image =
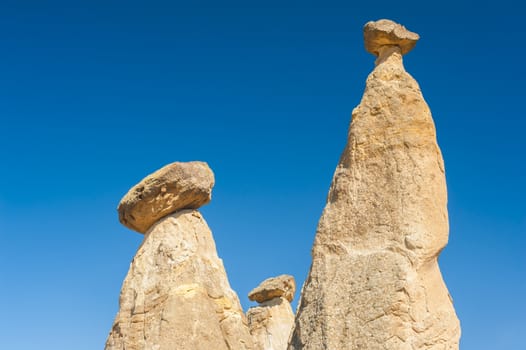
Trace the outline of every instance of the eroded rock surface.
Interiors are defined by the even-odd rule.
[[[250,331],[253,337],[255,348],[259,350],[286,350],[294,322],[294,315],[290,303],[293,299],[295,290],[295,282],[293,277],[289,275],[283,275],[265,280],[259,286],[249,293],[249,299],[260,303],[258,306],[252,307],[248,310],[247,315]]]
[[[252,340],[237,295],[230,287],[222,262],[217,255],[214,241],[206,223],[197,210],[184,210],[163,218],[146,233],[144,241],[134,258],[121,290],[119,311],[106,344],[106,350],[148,350],[152,349],[167,350],[177,349],[188,350],[198,349],[209,350],[252,349]]]
[[[163,215],[145,232],[144,241],[136,253],[122,287],[119,302],[119,310],[106,343],[105,350],[253,350],[253,340],[237,296],[230,286],[221,260],[218,256],[212,234],[201,214],[196,209],[184,209],[168,215]],[[177,201],[167,201],[153,194],[156,190],[146,191],[148,184],[153,188],[167,188],[163,193],[172,193],[175,198],[178,193],[194,193],[193,197],[198,197],[196,187],[204,190],[197,205],[209,198],[213,177],[206,163],[188,164],[179,163],[170,169],[164,168],[143,182],[145,189],[133,193],[148,193],[141,198],[136,195],[135,209],[141,200],[147,202],[142,208],[150,208],[157,217],[157,211],[177,207]]]
[[[327,202],[318,226],[312,253],[312,265],[303,289],[289,349],[363,349],[418,350],[458,349],[460,327],[447,289],[443,281],[437,261],[438,255],[448,242],[447,194],[442,156],[436,141],[435,127],[428,107],[415,80],[405,71],[402,61],[403,47],[390,44],[388,49],[382,50],[376,67],[367,79],[364,95],[359,105],[354,109],[347,143],[335,172]]]
[[[195,162],[177,162],[167,165],[146,177],[131,189],[122,199],[118,206],[119,220],[125,226],[140,233],[144,233],[159,219],[182,209],[196,209],[210,202],[212,189],[214,185],[214,174],[205,162],[193,161]]]

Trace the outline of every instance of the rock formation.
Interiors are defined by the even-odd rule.
[[[293,299],[295,291],[295,282],[293,277],[288,275],[282,275],[277,277],[268,279],[264,281],[256,288],[250,292],[248,296],[250,300],[260,303],[258,306],[250,308],[247,313],[250,331],[254,339],[255,349],[262,350],[286,350],[294,322],[294,315],[290,303]]]
[[[253,301],[257,301],[258,303],[262,303],[271,299],[281,297],[285,298],[286,300],[290,302],[293,300],[296,287],[295,281],[293,276],[287,275],[282,275],[267,279],[260,284],[259,286],[255,288],[248,294],[249,300]]]
[[[430,112],[417,83],[404,69],[402,56],[414,47],[418,36],[392,21],[383,20],[367,23],[364,29],[365,49],[377,56],[376,67],[367,79],[364,95],[359,105],[354,109],[347,143],[335,172],[324,211],[319,223],[312,252],[312,265],[303,289],[289,349],[369,349],[411,350],[438,349],[458,349],[460,326],[437,263],[438,255],[448,242],[447,194],[442,156],[436,141],[435,127]]]
[[[196,209],[210,202],[212,188],[214,184],[214,174],[205,162],[193,162],[183,163],[175,162],[160,169],[145,178],[131,189],[122,199],[118,206],[119,220],[124,226],[141,233],[145,233],[156,221],[165,216],[182,209]]]
[[[120,298],[120,308],[106,343],[105,350],[243,350],[253,349],[253,341],[236,293],[230,287],[222,262],[218,257],[211,232],[197,208],[210,200],[210,195],[214,182],[214,175],[205,162],[172,163],[144,179],[123,198],[118,209],[121,222],[125,225],[145,234],[144,241],[136,253],[122,287]]]
[[[145,235],[123,284],[120,297],[120,308],[106,343],[106,350],[305,350],[381,350],[458,350],[460,326],[438,266],[438,257],[448,240],[447,195],[443,162],[430,112],[417,83],[404,69],[402,57],[414,48],[420,36],[389,20],[368,22],[364,28],[365,49],[377,57],[376,66],[368,78],[361,103],[354,109],[347,143],[335,172],[324,211],[319,223],[313,248],[311,269],[302,290],[298,312],[295,318],[290,305],[295,291],[293,276],[284,275],[265,280],[249,294],[249,299],[260,303],[244,316],[237,295],[230,287],[222,262],[218,257],[212,235],[198,208],[210,201],[215,177],[205,162],[173,163],[145,178],[125,195],[118,207],[119,217],[122,224]]]

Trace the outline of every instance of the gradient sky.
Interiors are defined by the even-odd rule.
[[[143,177],[171,161],[206,160],[217,175],[212,202],[201,210],[211,228],[231,282],[245,309],[251,305],[245,294],[265,278],[282,273],[294,274],[300,287],[309,269],[311,244],[337,161],[345,143],[351,112],[361,98],[366,78],[374,66],[374,58],[363,49],[362,28],[366,21],[389,17],[421,35],[421,41],[405,58],[406,68],[419,82],[434,117],[446,165],[449,194],[450,242],[439,261],[462,325],[462,350],[524,349],[526,325],[526,216],[525,135],[526,27],[521,1],[327,1],[0,1],[0,236],[2,243],[0,258],[0,350],[101,350],[116,314],[120,287],[142,236],[119,225],[116,208],[121,197]]]

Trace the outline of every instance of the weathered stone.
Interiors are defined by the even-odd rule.
[[[283,297],[277,297],[264,302],[255,307],[250,308],[247,313],[247,317],[251,334],[253,337],[255,350],[286,350],[294,322],[294,315],[289,301]]]
[[[222,262],[218,257],[212,235],[205,221],[197,210],[182,210],[161,219],[146,232],[144,240],[133,260],[122,287],[120,298],[120,308],[106,343],[105,350],[170,350],[174,349],[187,350],[244,350],[253,349],[253,341],[236,293],[230,287]]]
[[[365,91],[360,104],[354,109],[347,143],[335,172],[325,208],[319,223],[312,252],[312,265],[302,292],[289,349],[410,350],[458,349],[460,326],[437,263],[438,255],[448,242],[447,195],[443,161],[436,139],[435,127],[428,107],[415,80],[405,71],[402,61],[403,50],[396,48],[384,51],[383,56],[367,79]]]
[[[281,275],[265,280],[248,294],[249,299],[260,303],[258,306],[250,308],[247,313],[250,331],[254,340],[255,348],[259,350],[286,350],[294,322],[294,316],[290,303],[293,299],[296,287],[293,276],[287,275]]]
[[[149,175],[132,188],[122,199],[118,206],[119,220],[125,226],[140,233],[144,233],[158,220],[179,210],[186,209],[196,209],[208,203],[211,199],[211,193],[214,182],[214,176],[212,171],[205,162],[175,162],[164,167]]]
[[[364,35],[365,47],[367,51],[379,57],[381,50],[381,48],[387,46],[396,46],[400,48],[402,56],[404,55],[413,49],[419,39],[419,35],[415,33],[408,31],[405,27],[390,20],[384,19],[381,20],[368,22],[364,27]]]
[[[289,301],[289,302],[293,300],[294,295],[296,288],[295,281],[293,276],[287,275],[282,275],[267,279],[249,293],[248,296],[251,301],[256,301],[260,303],[271,300],[278,297],[282,296]]]

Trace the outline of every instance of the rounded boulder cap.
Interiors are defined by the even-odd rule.
[[[364,34],[365,50],[377,56],[378,56],[382,46],[398,46],[400,49],[403,56],[413,49],[420,37],[417,33],[412,32],[408,30],[403,26],[390,20],[382,19],[381,20],[368,22],[364,27]]]
[[[158,220],[177,211],[185,209],[196,209],[210,202],[212,189],[215,181],[213,172],[205,162],[194,161],[192,162],[177,162],[167,165],[146,177],[133,187],[129,191],[121,200],[118,206],[119,221],[125,226],[140,233],[144,233]]]
[[[282,275],[267,279],[260,283],[260,285],[251,291],[248,296],[251,301],[256,301],[260,303],[271,300],[275,298],[282,297],[287,299],[290,303],[293,299],[296,288],[294,277],[290,275]]]

